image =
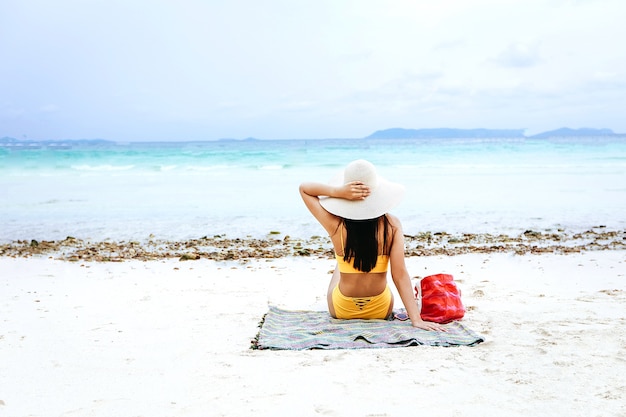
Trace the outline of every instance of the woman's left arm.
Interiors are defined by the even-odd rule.
[[[422,320],[416,301],[413,288],[408,271],[406,267],[404,251],[405,250],[404,237],[401,225],[398,219],[392,216],[388,215],[391,219],[394,230],[394,235],[390,255],[390,259],[392,279],[413,326],[419,328],[426,330],[445,331],[445,328],[437,323]]]

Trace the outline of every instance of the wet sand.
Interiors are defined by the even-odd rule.
[[[141,260],[152,260],[176,258],[182,260],[195,260],[199,259],[248,261],[254,259],[275,259],[292,256],[332,258],[333,254],[330,241],[327,237],[313,236],[308,239],[292,239],[277,232],[264,239],[242,238],[230,238],[219,235],[181,241],[162,240],[152,236],[143,241],[94,241],[79,239],[69,236],[65,240],[55,241],[22,240],[0,245],[0,256],[15,257],[45,256],[60,260],[112,262],[134,259]],[[459,255],[469,253],[579,253],[583,251],[608,250],[626,250],[626,230],[608,230],[601,226],[583,232],[569,232],[564,230],[542,231],[527,230],[519,235],[469,234],[451,234],[443,232],[425,232],[415,235],[405,235],[406,256]]]

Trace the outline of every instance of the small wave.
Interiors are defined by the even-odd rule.
[[[217,165],[207,165],[203,166],[195,165],[190,165],[186,167],[187,172],[188,171],[198,171],[202,172],[207,171],[224,170],[233,169],[238,167],[238,165],[219,164]]]
[[[71,168],[80,171],[125,171],[133,169],[136,165],[114,165],[106,164],[104,165],[99,165],[95,166],[89,165],[73,165]]]
[[[164,172],[171,171],[177,168],[177,165],[162,165],[160,166],[159,167],[159,171]]]
[[[259,166],[259,169],[262,170],[280,170],[284,168],[283,165],[275,164],[273,165],[267,165]]]
[[[82,199],[69,199],[65,200],[61,199],[49,199],[35,204],[42,205],[54,205],[68,203],[83,203],[87,201],[88,200]]]

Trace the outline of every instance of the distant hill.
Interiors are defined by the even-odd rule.
[[[461,129],[445,128],[415,129],[393,128],[376,131],[364,139],[442,139],[465,138],[524,138],[543,139],[561,137],[587,137],[610,136],[623,136],[613,132],[611,129],[603,128],[599,129],[593,128],[587,128],[573,129],[564,127],[530,136],[525,136],[524,129]]]
[[[453,138],[524,138],[524,129],[457,129],[447,128],[417,129],[392,128],[376,131],[365,139],[408,139]]]
[[[112,144],[116,142],[102,139],[74,139],[52,140],[26,140],[28,139],[21,140],[10,137],[0,138],[0,146],[7,147],[63,147],[61,146],[69,147],[73,145],[95,145]]]
[[[610,129],[604,128],[600,129],[590,128],[570,129],[572,128],[561,128],[555,130],[544,132],[536,135],[530,136],[530,138],[539,139],[544,139],[556,137],[573,137],[608,136],[612,136],[616,134]]]
[[[18,141],[17,139],[10,137],[2,137],[4,138],[0,138],[0,143],[14,143]]]

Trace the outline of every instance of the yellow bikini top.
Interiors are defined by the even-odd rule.
[[[335,253],[336,260],[338,264],[339,271],[342,273],[366,273],[355,268],[353,264],[354,262],[354,258],[350,261],[344,261],[344,256]],[[376,264],[372,270],[367,273],[380,273],[387,272],[388,268],[389,260],[389,255],[378,255]],[[341,228],[341,242],[342,246],[345,252],[345,248],[343,240],[343,228]]]

